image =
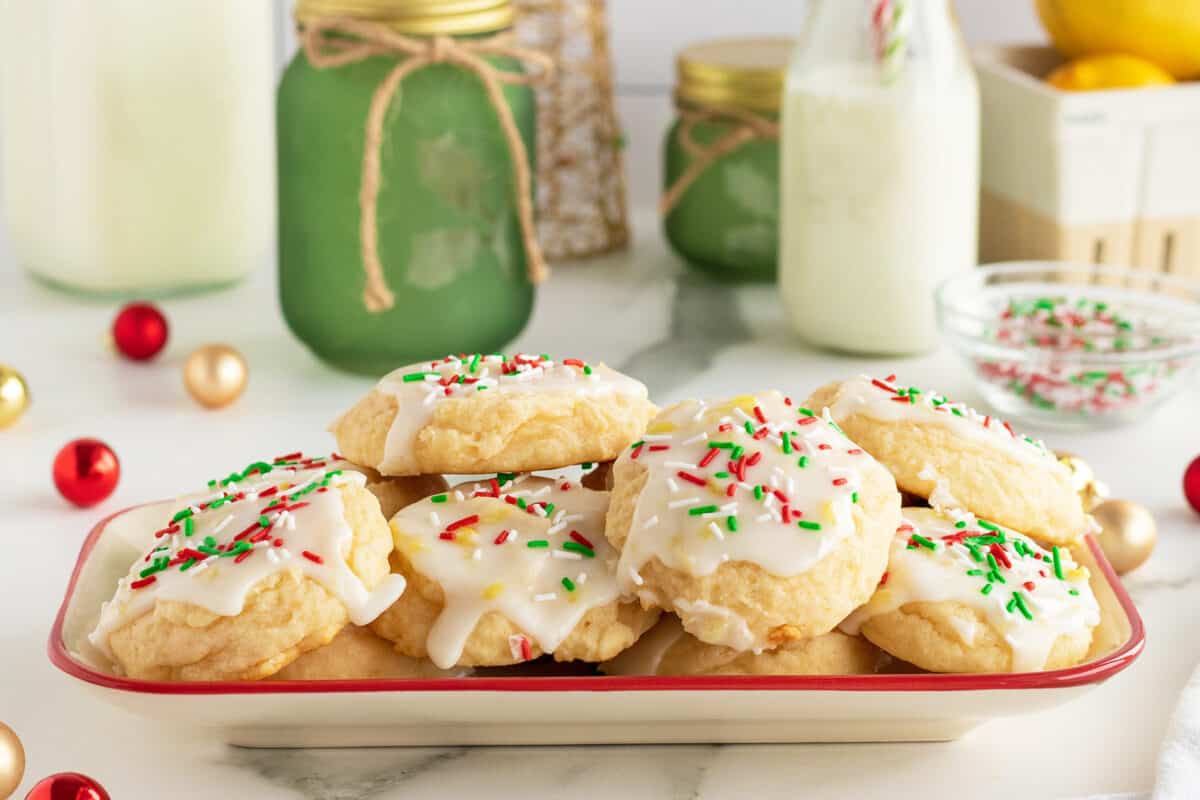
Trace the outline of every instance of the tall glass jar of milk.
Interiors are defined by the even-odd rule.
[[[979,140],[978,86],[947,0],[813,0],[808,22],[790,63],[783,103],[781,144],[780,283],[782,297],[794,328],[805,340],[824,347],[860,353],[898,354],[925,351],[935,346],[934,289],[943,279],[976,264]]]
[[[25,0],[0,0],[0,149],[5,217],[12,248],[20,265],[45,282],[74,291],[103,296],[160,296],[228,285],[270,259],[274,235],[273,4],[256,0]]]

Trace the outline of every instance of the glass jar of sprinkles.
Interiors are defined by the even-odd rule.
[[[660,205],[666,237],[674,250],[692,267],[719,278],[738,281],[772,281],[776,274],[779,192],[779,143],[778,116],[785,69],[792,42],[783,38],[719,39],[695,44],[681,51],[677,57],[676,120],[668,131],[664,146],[664,183]]]
[[[511,0],[299,0],[295,13],[301,47],[282,78],[277,97],[280,297],[288,326],[318,357],[340,368],[372,375],[449,352],[498,350],[521,331],[531,314],[535,284],[545,270],[533,231],[532,178],[537,108],[531,83],[549,66],[546,55],[516,47],[507,34],[514,13]]]

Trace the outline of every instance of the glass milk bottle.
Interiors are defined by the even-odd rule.
[[[45,282],[78,292],[104,296],[169,295],[228,285],[270,259],[275,223],[273,135],[273,4],[257,0],[0,0],[0,155],[6,224],[13,251],[21,266]]]
[[[807,26],[795,50],[785,85],[781,136],[780,289],[793,327],[807,342],[849,352],[888,354],[914,353],[931,349],[937,341],[933,297],[937,283],[976,264],[979,140],[979,90],[947,0],[813,0]]]

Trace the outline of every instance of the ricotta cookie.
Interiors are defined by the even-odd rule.
[[[373,469],[342,460],[337,463],[337,467],[362,473],[366,479],[365,488],[374,495],[379,502],[381,511],[385,518],[389,519],[402,508],[424,498],[447,490],[449,485],[442,475],[428,475],[401,477],[385,477]]]
[[[334,468],[327,459],[304,459],[298,452],[267,462],[261,461],[209,483],[209,492],[166,516],[152,535],[153,546],[119,582],[113,599],[102,606],[99,623],[88,639],[130,677],[157,680],[252,680],[272,675],[305,652],[326,645],[350,622],[367,625],[404,592],[404,578],[390,573],[388,559],[393,541],[376,499],[364,487],[363,475]]]
[[[1039,441],[1015,432],[1007,422],[982,414],[937,393],[898,385],[893,375],[883,380],[860,377],[824,386],[809,398],[806,405],[818,411],[826,408],[843,430],[891,471],[900,489],[927,499],[933,507],[966,509],[1050,543],[1065,544],[1078,540],[1088,529],[1086,515],[1067,468]]]
[[[966,513],[950,514],[922,508],[905,508],[904,520],[892,542],[888,572],[872,599],[842,624],[844,632],[860,633],[894,657],[934,672],[1022,672],[1069,667],[1081,662],[1088,653],[1094,628],[1100,623],[1099,607],[1089,584],[1089,570],[1076,564],[1066,547],[1044,548],[1028,537]]]
[[[699,640],[739,651],[761,651],[829,632],[853,609],[869,599],[886,565],[888,547],[900,515],[899,494],[889,473],[827,420],[793,404],[775,390],[718,402],[685,401],[664,410],[615,463],[613,499],[605,533],[621,554],[616,577],[624,594],[677,613],[685,629]]]
[[[601,364],[593,365],[577,359],[551,360],[547,357],[519,354],[511,357],[477,354],[454,356],[401,368],[384,377],[371,392],[332,424],[331,430],[346,457],[386,475],[467,474],[532,471],[614,459],[624,446],[638,437],[655,410],[644,385]]]
[[[464,669],[449,671],[439,669],[428,660],[408,658],[396,652],[391,643],[379,637],[368,628],[348,625],[330,643],[305,654],[272,676],[268,680],[331,680],[459,677],[470,673]]]
[[[686,632],[676,616],[666,615],[632,647],[599,667],[601,671],[610,675],[842,675],[875,673],[881,660],[881,651],[867,640],[835,630],[810,639],[790,641],[777,649],[759,653],[741,652],[722,646],[703,643]]]
[[[376,633],[393,642],[400,653],[415,658],[427,657],[443,669],[459,666],[498,666],[524,662],[550,652],[556,660],[605,661],[631,645],[657,618],[658,612],[620,601],[615,575],[616,554],[604,537],[604,518],[610,495],[565,480],[502,474],[488,481],[466,484],[406,507],[390,521],[396,543],[392,567],[409,581],[409,590],[372,625]]]

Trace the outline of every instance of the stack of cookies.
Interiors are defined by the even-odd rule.
[[[820,389],[802,404],[774,391],[654,408],[642,383],[599,364],[542,356],[473,354],[414,365],[388,375],[330,427],[341,455],[309,460],[297,453],[249,464],[170,506],[146,539],[151,543],[104,606],[90,641],[125,675],[162,680],[377,678],[450,676],[543,660],[591,662],[608,674],[858,674],[878,671],[891,657],[934,672],[1028,671],[1069,666],[1085,659],[1100,614],[1086,574],[1070,554],[1089,524],[1066,470],[1042,445],[939,395],[877,379],[858,378]]]

